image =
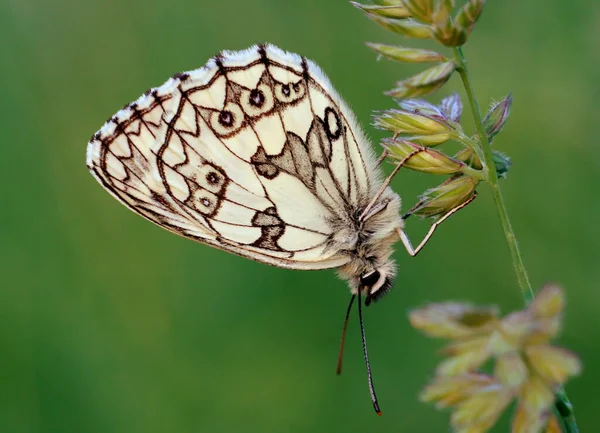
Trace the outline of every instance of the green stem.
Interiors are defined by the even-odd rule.
[[[454,51],[457,68],[465,88],[484,156],[485,163],[483,170],[486,182],[490,185],[509,249],[519,285],[527,305],[534,297],[534,293],[528,277],[508,215],[500,189],[491,147],[484,127],[479,107],[472,88],[466,63],[461,48],[457,47]],[[562,386],[556,393],[556,402],[555,407],[561,419],[566,433],[578,433],[578,429],[571,404]]]
[[[487,182],[490,185],[505,235],[511,254],[513,263],[520,288],[527,303],[533,299],[534,295],[518,246],[508,215],[500,189],[490,144],[484,129],[483,123],[478,104],[474,95],[464,57],[460,48],[455,48],[455,54],[459,73],[466,91],[483,152],[485,162],[483,171]]]
[[[577,433],[579,432],[575,417],[574,416],[573,407],[562,385],[555,393],[556,397],[556,401],[555,406],[557,412],[563,423],[564,431],[567,433]]]

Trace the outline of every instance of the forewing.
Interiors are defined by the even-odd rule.
[[[213,59],[203,68],[174,76],[162,86],[151,90],[116,114],[92,138],[88,146],[87,164],[96,179],[121,202],[147,219],[180,235],[238,254],[281,267],[307,269],[338,267],[350,260],[333,241],[334,222],[346,218],[371,192],[373,180],[368,176],[374,160],[368,148],[361,148],[361,143],[366,143],[350,112],[318,68],[309,61],[271,46],[258,46],[243,52],[221,54]]]

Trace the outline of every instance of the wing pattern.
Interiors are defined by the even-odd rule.
[[[335,226],[351,223],[358,209],[363,207],[381,183],[369,143],[363,136],[351,113],[317,65],[299,56],[268,45],[254,47],[244,52],[222,52],[201,69],[176,75],[159,88],[152,89],[117,113],[93,136],[88,146],[87,164],[96,179],[114,196],[136,213],[177,234],[256,260],[285,268],[310,269],[337,267],[349,262],[349,258],[333,240]]]

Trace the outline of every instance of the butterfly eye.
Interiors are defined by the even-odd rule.
[[[360,280],[361,284],[365,287],[371,287],[375,285],[379,280],[380,279],[380,275],[379,271],[375,270],[374,271],[361,275]]]

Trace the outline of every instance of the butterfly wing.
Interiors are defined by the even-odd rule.
[[[88,145],[87,164],[93,175],[111,194],[136,213],[177,234],[256,260],[281,267],[299,269],[322,269],[342,266],[351,259],[335,235],[340,225],[351,224],[356,211],[364,206],[381,183],[369,143],[363,136],[351,112],[316,65],[301,57],[268,45],[253,47],[246,51],[222,53],[197,70],[175,75],[159,88],[152,89],[117,113],[94,135]]]

